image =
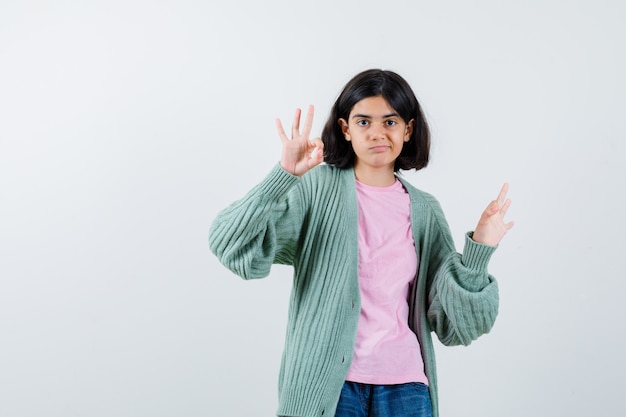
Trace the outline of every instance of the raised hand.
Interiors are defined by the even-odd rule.
[[[301,176],[312,168],[323,162],[323,144],[319,136],[311,140],[309,138],[313,122],[314,108],[311,104],[308,109],[302,132],[300,132],[300,125],[301,109],[296,109],[292,126],[292,135],[291,140],[286,134],[281,123],[280,119],[276,119],[276,126],[282,142],[282,153],[280,163],[283,169],[294,175]]]
[[[512,228],[514,224],[512,221],[507,223],[504,222],[504,217],[512,201],[506,198],[509,186],[505,182],[496,200],[492,201],[483,212],[479,221],[474,231],[472,238],[476,242],[492,246],[497,246],[508,230]]]

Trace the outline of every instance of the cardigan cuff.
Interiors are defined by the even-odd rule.
[[[296,183],[300,180],[300,177],[291,174],[284,170],[278,162],[259,185],[257,190],[264,198],[271,199],[275,199],[285,194]]]
[[[473,232],[468,232],[465,236],[465,245],[462,257],[462,262],[467,268],[478,272],[482,272],[486,271],[490,258],[498,246],[491,246],[475,242],[472,238]]]

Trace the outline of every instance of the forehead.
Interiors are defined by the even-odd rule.
[[[391,115],[397,115],[397,113],[391,106],[385,98],[381,96],[374,96],[372,97],[364,98],[357,102],[353,107],[350,113],[350,117],[358,116],[379,117],[387,117]]]

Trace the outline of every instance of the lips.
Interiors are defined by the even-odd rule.
[[[376,146],[369,148],[371,151],[376,152],[383,152],[389,149],[391,147],[387,145],[379,145],[381,146]]]

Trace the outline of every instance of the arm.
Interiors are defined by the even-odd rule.
[[[474,242],[471,238],[471,233],[467,233],[463,254],[450,251],[441,261],[433,276],[428,296],[429,300],[427,314],[430,325],[444,345],[468,345],[474,340],[491,330],[498,312],[499,302],[499,295],[496,279],[487,272],[487,263],[496,248]]]
[[[310,105],[302,134],[299,128],[301,110],[296,110],[292,130],[292,139],[287,137],[279,119],[275,122],[283,145],[280,165],[276,166],[262,182],[254,188],[242,199],[236,202],[218,214],[211,226],[209,234],[209,244],[211,249],[224,265],[238,275],[246,279],[268,276],[272,263],[292,264],[296,251],[304,215],[304,204],[298,185],[301,181],[299,177],[323,161],[323,144],[319,138],[309,141],[309,136],[313,119],[313,107]]]
[[[266,277],[273,263],[291,264],[302,224],[302,207],[298,197],[299,193],[295,184],[299,183],[299,179],[286,172],[278,164],[260,184],[255,187],[242,199],[234,203],[218,214],[211,226],[209,233],[209,247],[223,264],[236,274],[246,279]]]
[[[498,288],[495,278],[488,273],[487,268],[489,260],[505,233],[513,226],[513,221],[505,225],[503,218],[511,202],[506,197],[507,185],[505,184],[496,200],[491,202],[481,216],[475,232],[466,234],[465,246],[462,255],[455,252],[449,236],[449,229],[442,215],[439,224],[439,233],[443,235],[438,241],[444,242],[432,256],[433,273],[429,288],[428,317],[431,327],[444,345],[467,345],[480,336],[491,330],[498,312],[499,300]]]

